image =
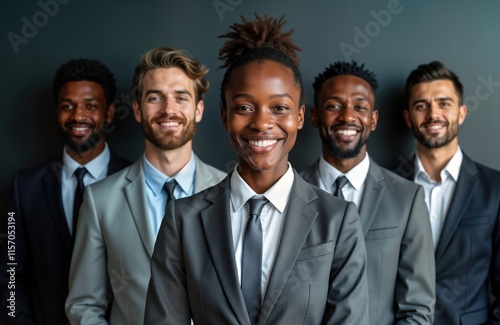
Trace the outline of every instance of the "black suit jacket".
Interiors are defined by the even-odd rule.
[[[500,172],[474,162],[464,154],[459,176],[438,244],[435,251],[436,267],[436,293],[435,320],[434,324],[438,325],[469,324],[500,324]],[[398,168],[399,174],[413,181],[415,168],[410,164]],[[493,301],[489,300],[489,288],[494,296]]]
[[[14,175],[8,203],[8,212],[14,212],[15,222],[8,224],[8,215],[4,216],[7,230],[15,230],[15,266],[8,265],[8,246],[12,246],[8,241],[8,237],[2,240],[0,258],[0,295],[1,299],[0,318],[3,324],[47,324],[62,325],[68,323],[65,313],[64,306],[68,291],[68,276],[73,246],[73,242],[63,210],[60,179],[62,167],[62,159],[57,159],[29,169],[18,172]],[[108,168],[108,175],[118,171],[131,163],[112,153]],[[7,315],[13,310],[8,308],[6,301],[12,296],[11,292],[15,292],[15,318]],[[13,288],[9,271],[13,266],[15,270],[15,291]]]

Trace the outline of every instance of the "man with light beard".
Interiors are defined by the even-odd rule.
[[[105,324],[105,311],[111,309],[109,324],[143,324],[147,288],[150,277],[150,262],[156,238],[168,201],[192,195],[221,181],[226,174],[202,162],[192,151],[192,142],[197,123],[201,121],[204,109],[203,97],[209,86],[205,77],[208,69],[183,52],[168,48],[155,48],[145,54],[136,68],[132,86],[134,115],[136,119],[142,126],[146,140],[144,155],[134,164],[109,178],[86,189],[80,216],[69,280],[70,290],[66,303],[66,312],[72,324]]]
[[[322,143],[322,155],[318,161],[300,173],[304,179],[328,192],[346,200],[352,201],[357,205],[366,244],[369,303],[369,324],[374,325],[405,324],[432,324],[435,298],[434,260],[432,256],[432,240],[428,214],[424,199],[423,188],[377,165],[369,156],[366,148],[370,133],[376,129],[378,118],[378,111],[375,107],[375,91],[377,87],[375,74],[354,62],[338,62],[326,68],[315,80],[313,86],[315,93],[315,106],[311,110],[311,119],[314,127],[318,127]]]
[[[116,91],[114,76],[106,66],[96,60],[78,59],[62,64],[56,72],[53,84],[54,97],[56,101],[58,126],[66,143],[61,156],[38,166],[16,173],[13,179],[8,205],[9,216],[5,218],[6,229],[14,231],[15,237],[14,246],[6,240],[1,245],[0,276],[0,296],[4,302],[15,292],[15,313],[3,304],[0,314],[1,324],[64,324],[68,322],[64,309],[65,300],[68,293],[68,278],[76,223],[81,197],[79,186],[84,186],[98,181],[130,164],[112,152],[105,141],[114,112],[113,102]],[[14,292],[9,271],[13,266],[15,270],[15,290]],[[8,255],[8,246],[15,247],[15,255]],[[83,170],[80,181],[77,176],[78,170]]]
[[[472,324],[500,324],[500,172],[475,162],[462,151],[458,142],[458,128],[466,120],[467,108],[463,102],[463,87],[457,76],[440,62],[435,61],[430,63],[421,65],[411,72],[406,83],[406,93],[407,105],[404,111],[405,120],[417,140],[417,154],[408,166],[399,166],[398,173],[424,187],[426,200],[430,214],[436,271],[436,292],[435,325]]]

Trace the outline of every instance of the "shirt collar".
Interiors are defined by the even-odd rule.
[[[108,166],[110,159],[110,151],[106,142],[105,147],[103,151],[95,158],[83,166],[73,159],[67,152],[67,147],[65,146],[63,150],[63,171],[68,179],[73,175],[77,168],[82,167],[86,167],[87,171],[94,179],[98,179],[99,177],[104,171]]]
[[[294,174],[290,163],[288,163],[288,170],[278,181],[261,196],[263,196],[268,199],[271,204],[281,213],[283,213],[286,207],[294,180]],[[254,196],[257,195],[240,176],[236,166],[231,176],[230,185],[230,195],[233,209],[233,213],[239,211],[248,200]]]
[[[448,163],[443,169],[440,174],[441,180],[443,181],[449,177],[452,177],[455,182],[458,180],[459,175],[461,166],[463,159],[463,153],[459,146],[457,152],[453,156]],[[417,153],[416,158],[416,167],[415,178],[422,177],[425,175],[427,181],[430,181],[431,179],[428,174],[425,170],[421,161]]]
[[[370,161],[368,153],[366,153],[365,157],[359,164],[355,166],[345,174],[344,174],[337,169],[331,165],[321,156],[319,163],[319,169],[320,177],[325,183],[325,187],[330,188],[339,176],[345,175],[351,185],[358,191],[361,189],[364,182],[368,173],[370,165]]]
[[[143,156],[143,166],[146,183],[147,186],[151,189],[156,197],[162,190],[165,182],[175,179],[177,183],[184,193],[188,195],[191,193],[194,185],[194,181],[196,166],[196,162],[194,158],[194,154],[192,154],[188,163],[175,175],[171,178],[164,174],[151,164],[147,159],[145,153]]]

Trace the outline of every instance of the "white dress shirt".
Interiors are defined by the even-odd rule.
[[[441,172],[440,174],[441,180],[439,183],[434,180],[432,180],[424,168],[417,154],[416,158],[415,183],[422,185],[425,192],[425,199],[429,212],[433,239],[434,249],[436,249],[442,230],[445,220],[457,182],[463,158],[463,153],[459,147],[456,153]]]
[[[321,156],[319,162],[320,188],[332,194],[333,194],[333,185],[336,179],[341,176],[345,176],[349,182],[344,185],[342,189],[342,193],[345,200],[353,202],[359,207],[363,193],[365,180],[369,170],[370,164],[370,160],[367,152],[365,158],[360,163],[344,174],[330,164]]]
[[[262,264],[261,289],[261,300],[265,294],[276,256],[285,219],[285,211],[289,198],[294,179],[294,175],[292,167],[288,163],[288,170],[273,186],[262,195],[269,200],[262,210],[260,217],[263,239]],[[238,277],[241,285],[241,271],[243,242],[246,226],[249,216],[249,205],[245,203],[256,194],[241,177],[238,172],[236,166],[230,180],[231,218],[232,235],[235,254],[235,259],[238,273]]]
[[[70,156],[67,152],[66,147],[64,147],[63,154],[63,166],[61,176],[62,204],[69,230],[72,236],[73,220],[73,209],[75,192],[78,181],[74,175],[74,173],[78,167],[85,167],[88,172],[84,175],[83,182],[85,186],[89,185],[99,180],[104,179],[107,175],[108,167],[110,159],[110,151],[106,143],[102,153],[85,165],[81,165],[72,158]]]

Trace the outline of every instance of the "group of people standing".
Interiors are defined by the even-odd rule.
[[[207,68],[183,51],[162,47],[146,52],[135,69],[132,87],[134,115],[145,135],[145,152],[134,164],[120,158],[106,145],[105,132],[114,115],[115,80],[111,72],[99,61],[84,59],[70,61],[60,66],[53,81],[59,128],[67,143],[61,157],[14,175],[8,209],[16,213],[16,311],[11,315],[6,302],[10,295],[7,246],[2,242],[0,258],[1,321],[6,324],[366,324],[500,324],[500,173],[471,160],[460,148],[457,133],[467,114],[462,86],[457,76],[438,61],[418,66],[407,78],[404,118],[417,140],[417,151],[410,168],[392,172],[378,165],[367,153],[367,143],[379,120],[375,92],[378,86],[375,74],[357,62],[335,62],[319,73],[314,82],[314,103],[310,111],[313,126],[318,128],[323,152],[315,164],[297,173],[287,158],[304,123],[306,108],[296,44],[291,40],[291,31],[283,32],[284,18],[257,17],[231,25],[219,54],[225,74],[220,88],[221,122],[238,157],[238,164],[226,173],[204,163],[192,150],[192,139],[204,113],[204,95],[208,89]]]

